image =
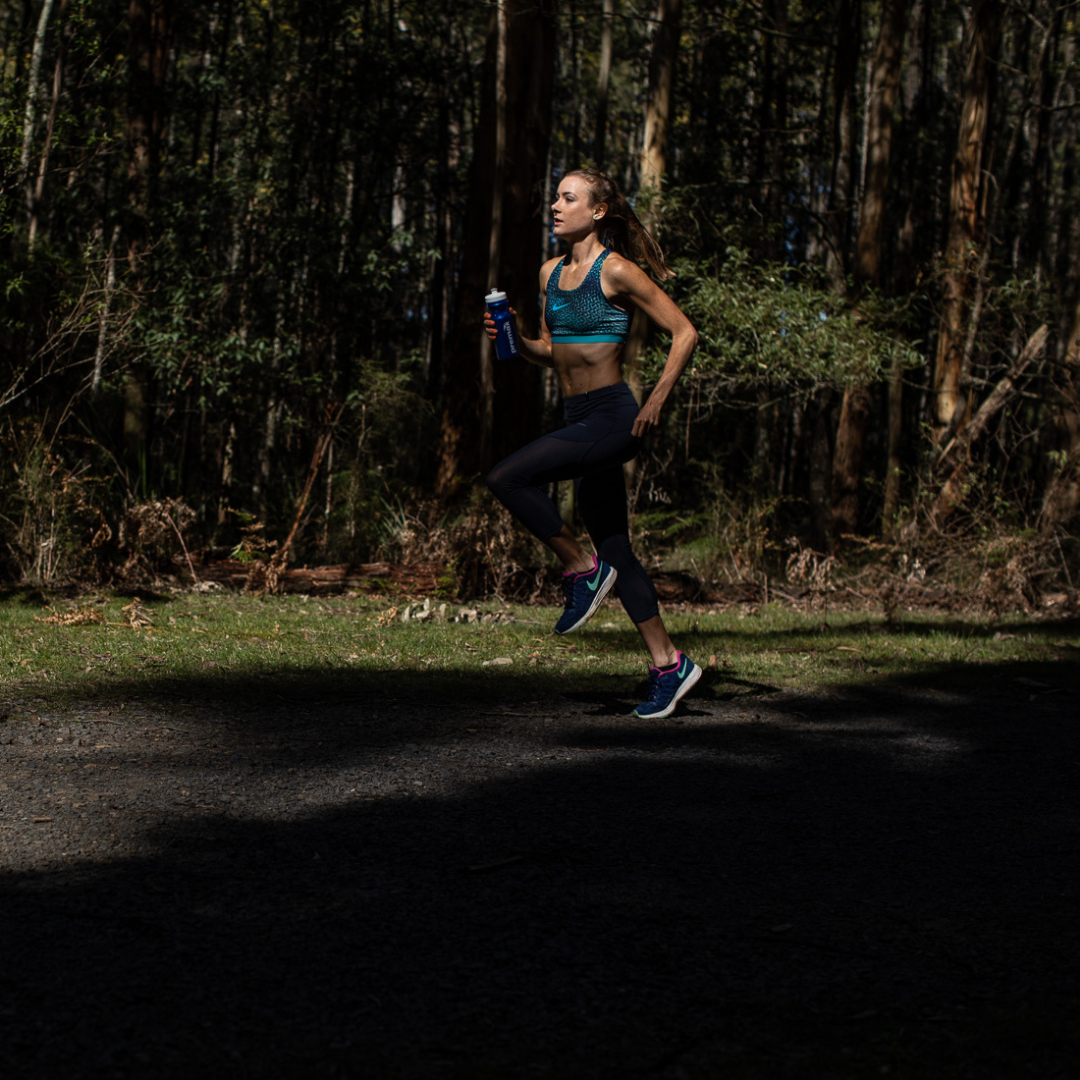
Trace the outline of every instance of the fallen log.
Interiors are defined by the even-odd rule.
[[[291,594],[329,595],[352,589],[365,592],[407,592],[421,595],[436,592],[447,570],[440,564],[395,564],[379,562],[366,564],[340,564],[327,566],[290,568],[279,572],[276,579],[280,591]],[[236,591],[261,591],[265,581],[266,563],[226,559],[208,563],[198,568],[199,581],[214,583]]]

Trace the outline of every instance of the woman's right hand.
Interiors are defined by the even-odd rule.
[[[484,317],[484,325],[486,333],[490,340],[494,341],[497,333],[494,321],[489,311],[485,310]],[[512,316],[516,316],[516,310],[510,307],[509,312]]]

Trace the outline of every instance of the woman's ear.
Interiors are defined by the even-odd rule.
[[[595,206],[593,212],[593,220],[601,220],[607,213],[608,207],[606,203],[600,203]]]

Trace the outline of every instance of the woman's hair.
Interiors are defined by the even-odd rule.
[[[656,278],[662,282],[672,276],[659,245],[642,224],[614,180],[604,173],[592,168],[578,168],[565,175],[581,177],[586,183],[592,196],[592,204],[605,203],[608,210],[599,223],[600,237],[606,246],[634,262],[646,262]]]

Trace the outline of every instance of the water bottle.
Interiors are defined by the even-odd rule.
[[[485,298],[486,307],[496,326],[495,348],[497,357],[501,360],[509,360],[518,357],[519,353],[514,321],[509,309],[506,293],[493,289]]]

